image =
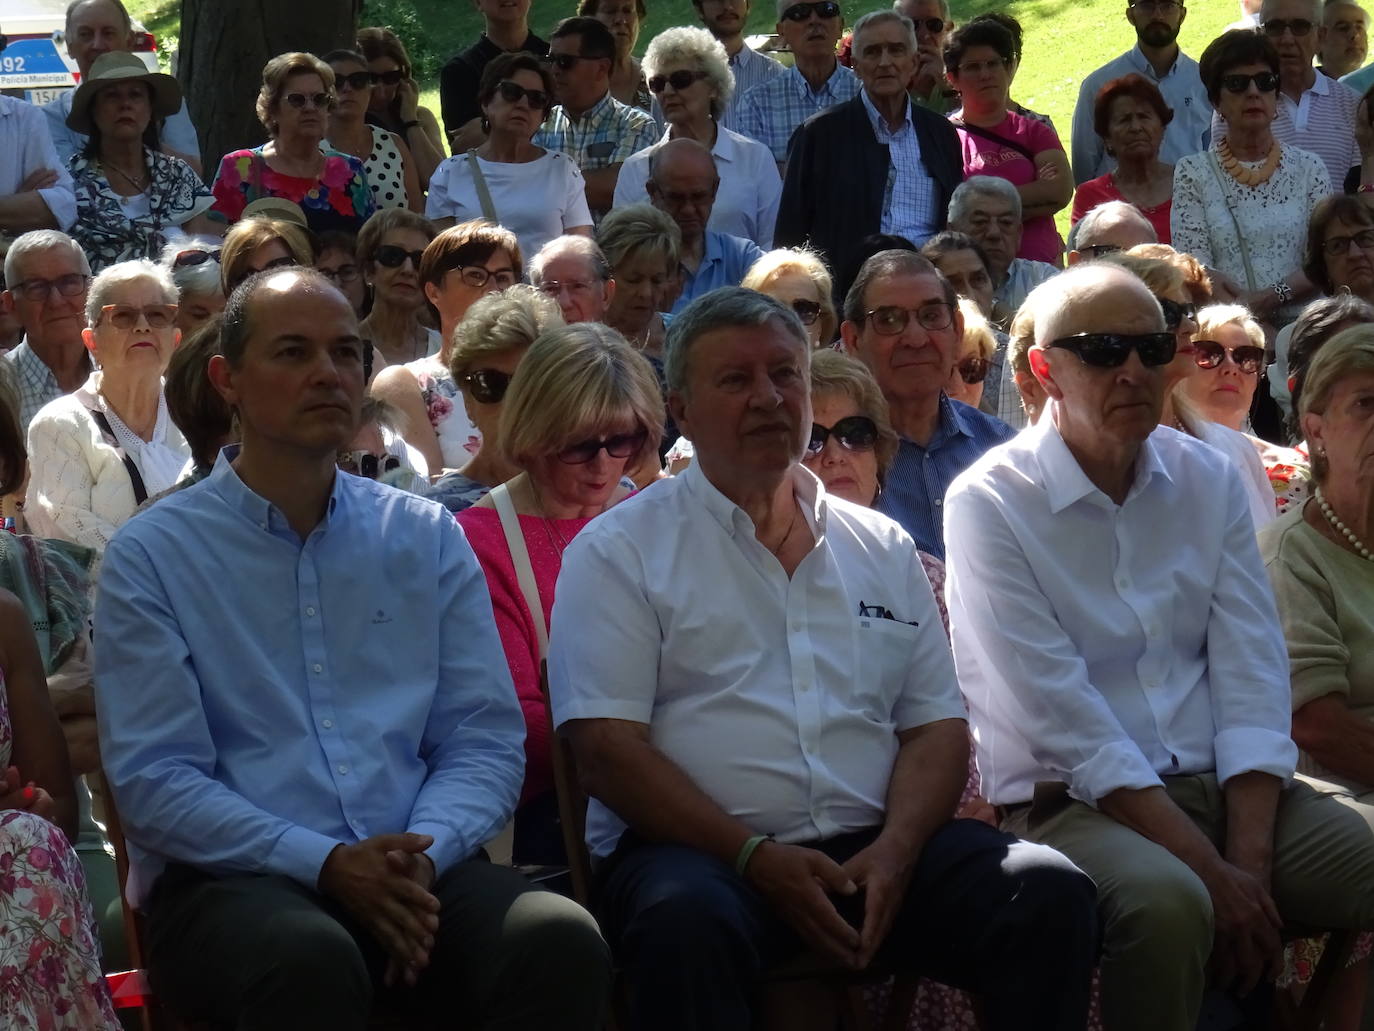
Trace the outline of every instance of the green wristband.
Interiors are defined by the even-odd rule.
[[[735,868],[739,876],[743,877],[747,866],[755,850],[771,837],[767,835],[756,835],[751,837],[742,845],[735,862]]]

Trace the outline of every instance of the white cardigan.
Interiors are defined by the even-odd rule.
[[[63,395],[44,406],[33,419],[27,435],[31,476],[25,515],[32,532],[38,536],[65,539],[102,552],[119,527],[133,515],[137,507],[129,473],[115,449],[108,445],[95,421],[74,395]],[[163,445],[189,458],[190,450],[178,428],[168,419]],[[99,373],[95,373],[85,386],[94,393],[98,390]]]

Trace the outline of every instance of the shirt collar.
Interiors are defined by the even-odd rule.
[[[842,78],[842,74],[849,71],[837,61],[831,74],[818,90],[813,90],[805,77],[795,64],[789,69],[788,74],[792,79],[800,96],[806,99],[816,96],[833,93],[836,83]]]
[[[752,537],[755,528],[747,513],[722,493],[703,473],[699,461],[694,461],[681,476],[690,494],[725,531],[733,537],[740,532]],[[790,473],[797,499],[818,536],[823,535],[826,524],[826,495],[821,481],[798,461],[793,466]]]
[[[227,504],[266,532],[285,530],[294,536],[284,515],[266,499],[249,488],[241,479],[232,464],[241,452],[241,444],[230,444],[222,449],[208,478],[210,486]],[[330,499],[321,526],[327,525],[334,516],[348,486],[348,475],[336,471]]]
[[[942,391],[940,398],[940,424],[943,431],[942,436],[947,437],[956,433],[969,437],[973,436],[967,417],[960,411],[960,405],[956,404]]]
[[[747,43],[744,43],[736,54],[728,58],[728,64],[732,67],[743,67],[748,65],[758,56]]]
[[[889,130],[886,121],[878,111],[869,96],[866,88],[860,88],[860,95],[876,135],[880,140],[886,137],[890,137],[902,131],[900,126],[897,130]],[[914,127],[911,111],[911,102],[909,97],[904,97],[905,106],[904,111],[904,120],[906,124]]]
[[[1322,96],[1326,96],[1330,94],[1331,90],[1330,84],[1332,80],[1326,75],[1319,72],[1315,75],[1314,84],[1303,92],[1307,93],[1309,92]]]
[[[1028,445],[1036,454],[1052,514],[1057,514],[1080,500],[1090,499],[1101,507],[1113,507],[1111,500],[1088,477],[1068,447],[1053,420],[1051,411],[1047,411],[1037,424],[1025,431]],[[1154,431],[1142,444],[1137,456],[1134,481],[1125,498],[1128,502],[1145,488],[1156,475],[1172,480],[1160,457],[1153,438],[1161,432],[1178,432],[1166,429]]]
[[[711,149],[711,154],[716,161],[730,163],[736,159],[738,147],[732,133],[717,121],[716,139]],[[671,125],[665,129],[660,141],[655,146],[662,146],[670,141],[672,128]]]
[[[575,119],[565,107],[560,106],[563,116],[569,123],[576,124],[593,122],[605,116],[616,103],[609,90],[601,99],[579,117]]]
[[[1180,48],[1177,52],[1174,61],[1166,72],[1162,76],[1156,75],[1152,64],[1145,56],[1138,42],[1127,54],[1128,62],[1139,72],[1153,81],[1161,81],[1173,75],[1178,68],[1183,55]]]

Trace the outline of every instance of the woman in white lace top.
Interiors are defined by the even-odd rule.
[[[1333,191],[1325,164],[1313,154],[1278,142],[1270,131],[1277,106],[1279,59],[1272,42],[1254,31],[1236,30],[1223,34],[1203,52],[1199,70],[1209,98],[1230,130],[1207,150],[1184,158],[1176,164],[1171,225],[1173,247],[1196,256],[1212,273],[1222,299],[1237,299],[1259,318],[1276,325],[1295,318],[1300,302],[1316,289],[1301,269],[1308,217],[1318,202]]]
[[[161,380],[181,336],[175,325],[178,293],[167,269],[143,258],[110,266],[93,281],[87,298],[85,342],[99,368],[80,390],[50,402],[34,417],[27,434],[31,476],[26,513],[35,535],[72,541],[101,551],[142,501],[173,486],[190,454],[180,430],[169,420]]]

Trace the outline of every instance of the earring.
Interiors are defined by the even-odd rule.
[[[484,114],[480,120],[480,126],[481,130],[484,135],[490,135],[491,124],[488,118]]]

